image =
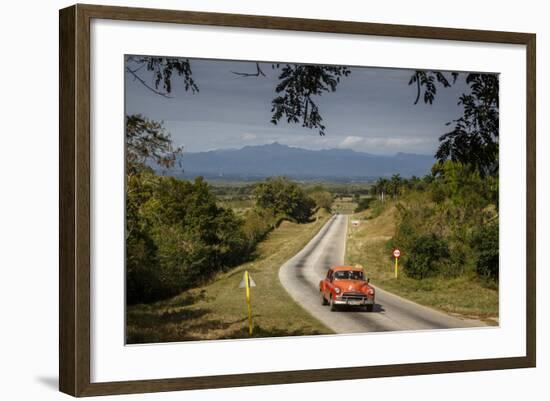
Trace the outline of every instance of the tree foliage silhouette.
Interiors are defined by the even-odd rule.
[[[499,78],[497,74],[468,73],[465,80],[470,88],[470,93],[463,93],[457,103],[463,107],[463,116],[446,124],[453,125],[453,129],[439,137],[440,144],[435,156],[441,164],[447,159],[470,165],[482,175],[497,176],[499,169],[498,159],[499,143]],[[444,87],[448,87],[455,83],[458,76],[456,72],[451,73],[453,79],[448,79],[443,72],[434,71],[416,71],[409,81],[409,85],[416,84],[417,90],[416,104],[422,95],[426,104],[432,104],[437,93],[437,82]]]
[[[312,97],[319,96],[326,92],[334,92],[341,78],[349,75],[351,71],[348,67],[334,66],[306,65],[286,64],[283,68],[278,78],[280,81],[275,90],[278,95],[272,102],[272,123],[276,125],[281,118],[285,117],[288,123],[301,123],[304,128],[318,128],[321,136],[325,136],[325,128],[318,106]]]
[[[278,95],[271,101],[272,111],[271,123],[277,125],[282,119],[292,124],[300,123],[304,128],[317,129],[320,136],[325,135],[326,130],[316,98],[323,94],[335,91],[342,77],[348,76],[351,72],[350,68],[342,66],[289,64],[272,63],[271,68],[279,71],[278,82],[273,91]],[[189,59],[162,57],[128,56],[126,60],[126,73],[130,74],[133,78],[154,93],[167,98],[171,97],[173,83],[172,79],[175,73],[182,78],[185,90],[194,93],[199,91],[199,87],[192,77],[192,69]],[[242,77],[265,77],[261,63],[256,62],[256,72],[251,73],[231,71]],[[142,70],[152,73],[153,78],[151,83],[142,75]]]
[[[158,95],[169,98],[172,91],[172,78],[174,73],[181,77],[186,91],[190,91],[194,93],[200,91],[192,76],[192,71],[189,59],[166,57],[136,56],[127,56],[125,71],[147,88]],[[144,69],[153,74],[153,80],[152,85],[148,84],[146,80],[139,72]]]
[[[126,115],[126,152],[127,174],[135,174],[147,169],[147,162],[149,161],[165,168],[170,168],[174,166],[178,156],[182,153],[182,148],[174,148],[170,134],[165,129],[162,123],[148,119],[140,114]]]

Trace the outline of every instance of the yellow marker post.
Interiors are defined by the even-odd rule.
[[[256,286],[255,282],[250,275],[248,271],[245,271],[243,278],[239,284],[239,288],[245,288],[246,300],[248,312],[249,334],[251,336],[253,331],[252,318],[251,297],[251,293],[250,288]]]
[[[398,276],[398,259],[399,258],[395,257],[395,277],[397,280]]]
[[[252,322],[252,312],[250,298],[250,284],[249,275],[248,271],[245,271],[245,281],[246,295],[246,299],[248,310],[249,333],[250,337],[252,334],[253,329]]]
[[[401,255],[401,251],[397,248],[395,248],[392,252],[392,254],[395,260],[394,272],[396,280],[398,277],[398,261]]]

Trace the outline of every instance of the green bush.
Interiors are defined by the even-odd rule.
[[[476,270],[479,275],[494,281],[498,281],[499,277],[499,227],[498,223],[492,223],[487,225],[482,226],[475,230],[472,236],[472,246],[477,255]]]
[[[432,233],[419,236],[414,240],[411,248],[407,255],[405,263],[405,273],[410,277],[420,279],[436,275],[440,272],[442,266],[449,256],[449,251],[448,242]]]
[[[357,207],[356,207],[354,212],[357,213],[369,209],[370,204],[373,199],[371,198],[361,198],[357,200]]]

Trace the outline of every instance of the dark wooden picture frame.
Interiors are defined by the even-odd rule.
[[[536,270],[535,262],[536,240],[536,171],[535,158],[536,132],[535,128],[536,114],[536,34],[395,25],[274,17],[85,5],[76,5],[60,10],[59,18],[60,36],[60,68],[59,72],[60,92],[59,117],[60,131],[59,210],[60,226],[59,359],[59,387],[62,392],[75,396],[86,396],[274,384],[472,371],[534,367],[536,363]],[[337,368],[214,376],[92,383],[90,376],[90,173],[90,23],[93,18],[101,19],[154,22],[333,33],[496,43],[526,45],[526,89],[527,109],[526,130],[527,135],[526,252],[526,357],[516,357],[360,367]]]

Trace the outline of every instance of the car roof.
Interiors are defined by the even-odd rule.
[[[333,266],[330,268],[334,271],[348,271],[352,270],[353,271],[363,271],[363,269],[362,267],[352,266],[343,266],[339,265],[337,266]]]

